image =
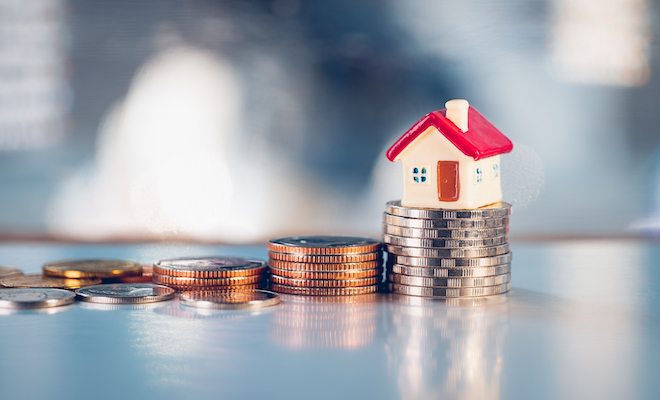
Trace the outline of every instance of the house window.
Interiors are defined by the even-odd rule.
[[[475,166],[474,171],[474,183],[476,184],[480,184],[483,180],[484,175],[483,172],[483,167],[481,166]]]
[[[494,180],[498,178],[499,178],[499,163],[491,163],[491,179]]]
[[[413,166],[411,170],[412,182],[415,184],[429,184],[430,182],[429,170],[430,170],[429,166]]]

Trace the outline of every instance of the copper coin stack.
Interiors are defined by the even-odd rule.
[[[383,239],[388,257],[387,264],[388,287],[392,292],[406,295],[439,298],[470,298],[501,294],[509,291],[511,254],[508,244],[508,226],[511,204],[499,203],[472,210],[459,210],[402,207],[399,201],[387,202],[387,211],[383,217]]]
[[[348,236],[298,236],[273,239],[268,242],[271,289],[278,292],[297,295],[326,296],[340,296],[373,293],[380,289],[382,281],[382,261],[381,242],[371,238]]]
[[[257,289],[266,287],[267,273],[267,264],[263,261],[234,257],[201,257],[197,258],[185,258],[161,260],[154,264],[152,277],[153,283],[168,286],[180,292],[217,289],[235,290],[246,289]]]

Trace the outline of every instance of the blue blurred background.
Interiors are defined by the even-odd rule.
[[[306,1],[302,0],[176,1],[0,0],[0,236],[7,238],[56,238],[82,240],[187,240],[244,243],[292,233],[349,233],[379,236],[380,220],[386,201],[401,198],[401,167],[386,160],[384,151],[424,114],[443,107],[446,100],[464,97],[515,143],[514,152],[502,157],[504,199],[514,204],[511,237],[655,234],[660,228],[660,73],[657,41],[660,6],[647,0],[518,0],[478,1],[468,0]]]

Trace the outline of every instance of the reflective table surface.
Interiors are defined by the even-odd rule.
[[[652,399],[660,393],[660,245],[636,240],[571,240],[544,242],[513,242],[512,289],[508,295],[475,301],[449,302],[385,294],[361,296],[344,299],[285,296],[281,305],[259,310],[243,311],[200,310],[179,305],[177,300],[138,306],[108,306],[78,302],[71,306],[29,311],[0,310],[0,399],[59,399],[70,398],[121,399],[145,398],[158,399],[255,398],[284,399],[437,399],[442,398],[487,399]],[[154,244],[109,245],[1,243],[0,264],[18,267],[26,273],[38,273],[43,263],[60,259],[109,257],[131,259],[147,263],[174,256],[224,255],[266,258],[266,246],[240,247]]]

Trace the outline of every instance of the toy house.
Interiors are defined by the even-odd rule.
[[[502,201],[500,170],[500,154],[507,153],[513,149],[513,143],[465,100],[451,100],[446,103],[444,109],[429,113],[420,120],[401,137],[387,152],[388,159],[393,162],[401,160],[403,168],[403,191],[402,206],[420,208],[472,209]]]

